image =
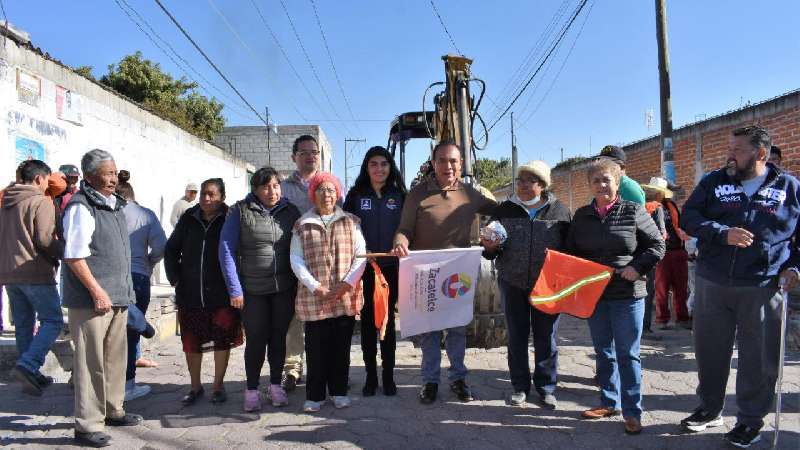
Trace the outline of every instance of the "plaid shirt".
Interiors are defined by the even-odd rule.
[[[358,219],[346,212],[344,215],[336,219],[326,228],[317,222],[300,220],[295,226],[294,232],[299,236],[302,244],[304,260],[308,269],[321,286],[330,289],[343,280],[350,270],[355,257],[353,235]],[[302,283],[298,283],[295,312],[301,321],[314,321],[343,316],[356,316],[363,306],[362,284],[360,280],[355,290],[332,302],[324,302],[319,299]]]

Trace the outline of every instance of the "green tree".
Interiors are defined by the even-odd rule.
[[[92,72],[94,67],[90,66],[79,66],[73,69],[76,73],[93,81],[97,81],[96,80]]]
[[[473,169],[481,185],[490,191],[493,191],[512,182],[512,166],[509,158],[501,158],[500,161],[486,158],[480,158],[475,161]]]
[[[225,120],[221,113],[224,106],[214,98],[210,99],[196,92],[198,84],[183,77],[176,79],[162,70],[159,64],[143,58],[142,53],[138,51],[132,55],[125,56],[116,64],[109,65],[107,74],[100,78],[100,82],[121,94],[141,104],[162,117],[173,121],[184,129],[205,139],[211,140],[224,128]]]

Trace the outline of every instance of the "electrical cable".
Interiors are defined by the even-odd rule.
[[[443,19],[438,10],[433,0],[430,0],[430,4],[441,25],[449,39],[452,46],[457,51],[459,55],[463,55],[463,54],[456,44],[453,37],[450,33],[445,24]]]
[[[434,139],[434,137],[427,120],[427,116],[425,106],[426,101],[426,97],[428,93],[431,88],[438,85],[443,85],[447,83],[441,81],[439,82],[435,82],[430,84],[426,89],[423,95],[422,104],[422,115],[426,130],[430,139]]]

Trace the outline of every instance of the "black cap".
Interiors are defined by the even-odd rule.
[[[63,173],[64,175],[69,177],[72,176],[79,177],[80,173],[78,169],[75,165],[67,164],[60,166],[59,171]]]
[[[625,164],[626,158],[625,151],[621,147],[613,145],[606,145],[601,151],[597,158],[608,158],[613,160],[619,164]]]

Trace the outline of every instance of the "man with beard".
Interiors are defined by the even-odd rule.
[[[734,342],[738,349],[736,400],[738,409],[736,425],[724,438],[736,447],[745,448],[760,440],[759,432],[773,402],[779,362],[781,311],[780,283],[789,291],[800,281],[800,258],[798,218],[800,214],[800,182],[768,161],[772,141],[767,131],[757,125],[734,130],[725,168],[713,171],[703,178],[685,204],[681,223],[688,234],[698,238],[699,255],[696,264],[694,319],[694,339],[699,381],[697,392],[701,403],[694,413],[680,422],[683,427],[694,432],[723,424],[722,413]]]

